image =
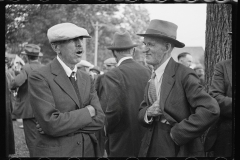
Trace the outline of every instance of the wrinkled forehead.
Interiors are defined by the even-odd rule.
[[[143,40],[144,43],[150,42],[157,43],[164,43],[167,42],[163,39],[158,37],[146,36],[145,36]]]

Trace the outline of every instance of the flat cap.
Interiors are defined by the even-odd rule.
[[[47,37],[48,37],[50,43],[59,41],[73,39],[77,37],[90,38],[91,38],[88,33],[86,29],[77,26],[77,25],[70,23],[61,23],[56,25],[55,25],[48,29],[47,33]]]

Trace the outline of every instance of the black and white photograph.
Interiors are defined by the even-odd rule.
[[[235,73],[233,68],[236,49],[237,25],[236,27],[237,0],[232,3],[180,3],[128,3],[94,4],[23,4],[12,3],[5,5],[5,99],[6,116],[5,120],[6,148],[5,156],[9,158],[18,157],[74,157],[78,158],[85,157],[123,158],[134,157],[138,158],[165,157],[218,157],[235,158],[234,130],[235,118],[233,110],[232,99],[235,95]]]

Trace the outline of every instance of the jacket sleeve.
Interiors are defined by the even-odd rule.
[[[189,104],[191,112],[191,115],[187,118],[184,119],[178,123],[177,123],[172,127],[171,132],[172,135],[174,140],[179,145],[183,145],[196,138],[202,135],[213,123],[217,121],[220,113],[220,110],[217,101],[208,94],[200,84],[199,80],[196,74],[192,71],[189,72],[184,74],[182,74],[181,81],[183,88],[185,92],[185,95]]]
[[[219,64],[218,63],[215,67],[214,74],[212,82],[212,84],[210,87],[210,95],[217,100],[218,103],[220,107],[220,112],[221,116],[223,116],[231,118],[232,116],[232,97],[228,97],[226,91],[225,79],[224,77],[228,75],[224,75],[223,65]]]
[[[61,112],[56,108],[55,104],[55,100],[52,94],[51,87],[47,81],[42,74],[37,71],[33,71],[30,75],[28,81],[29,85],[28,90],[29,94],[30,104],[31,105],[36,119],[45,133],[45,134],[56,137],[61,136],[67,135],[85,127],[88,125],[97,128],[101,125],[102,121],[97,119],[102,116],[101,111],[95,106],[94,101],[98,101],[96,97],[92,98],[91,105],[95,107],[97,114],[98,114],[94,120],[91,117],[87,108],[82,108],[77,110],[73,110],[68,112]],[[68,108],[68,106],[65,107]],[[93,94],[95,93],[90,93]]]
[[[10,88],[13,90],[19,87],[28,79],[27,74],[25,69],[23,68],[19,74],[17,76],[10,80]]]
[[[81,129],[84,130],[89,131],[93,131],[100,130],[102,128],[103,128],[104,123],[105,119],[105,115],[101,107],[98,96],[97,97],[97,92],[96,92],[94,84],[94,79],[93,81],[91,77],[90,79],[91,83],[90,93],[89,97],[90,101],[89,105],[93,106],[95,109],[96,114],[93,118],[92,116],[92,122],[90,123],[86,126]]]

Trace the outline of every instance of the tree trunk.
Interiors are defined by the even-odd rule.
[[[230,4],[207,4],[207,14],[206,27],[205,56],[205,71],[206,91],[209,91],[209,87],[211,84],[212,79],[214,71],[214,65],[220,61],[232,58],[232,37],[227,33],[232,31],[232,5]]]

